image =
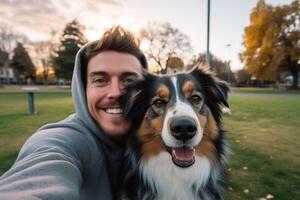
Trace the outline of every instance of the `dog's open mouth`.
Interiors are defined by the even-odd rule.
[[[193,147],[189,147],[183,146],[181,147],[171,148],[172,161],[178,166],[184,168],[188,167],[194,164],[195,160],[195,150]]]

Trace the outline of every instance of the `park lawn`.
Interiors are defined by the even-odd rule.
[[[32,115],[28,115],[27,94],[23,93],[18,93],[16,94],[0,94],[0,164],[0,174],[2,174],[14,161],[21,146],[29,136],[33,134],[40,126],[46,123],[51,122],[58,121],[64,118],[74,111],[71,98],[71,93],[45,93],[35,94],[35,107],[38,114]]]
[[[226,193],[226,199],[238,200],[249,199],[257,199],[265,197],[269,194],[275,197],[273,199],[281,199],[292,200],[300,199],[300,137],[300,98],[283,98],[271,95],[270,97],[262,96],[234,96],[230,97],[230,103],[232,112],[232,116],[226,116],[224,126],[227,131],[227,136],[229,139],[233,152],[230,160],[229,171],[230,176],[228,184],[229,188]]]
[[[231,156],[228,168],[229,174],[228,189],[226,191],[226,199],[230,200],[255,199],[265,197],[269,194],[273,195],[274,199],[293,200],[300,199],[300,156],[299,152],[300,142],[300,123],[298,122],[300,117],[300,98],[281,98],[278,96],[255,96],[251,95],[250,97],[242,96],[230,96],[230,103],[233,115],[224,117],[224,127],[227,131],[227,136],[233,152]],[[0,174],[2,174],[13,162],[20,147],[29,136],[39,127],[44,123],[56,121],[62,119],[73,111],[70,94],[36,94],[36,101],[38,114],[31,116],[27,115],[27,97],[23,94],[0,94]]]

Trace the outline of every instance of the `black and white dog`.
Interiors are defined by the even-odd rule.
[[[223,93],[229,90],[226,84],[215,77],[206,67],[197,66],[191,72],[173,75],[161,76],[145,73],[144,79],[131,84],[122,99],[125,114],[132,120],[134,133],[129,136],[122,175],[123,180],[120,199],[131,199],[142,200],[146,199],[169,200],[180,200],[223,199],[222,195],[225,182],[226,172],[225,167],[229,151],[228,147],[225,141],[221,123],[222,113],[221,108],[228,105]]]

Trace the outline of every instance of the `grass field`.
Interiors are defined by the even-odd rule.
[[[234,96],[230,98],[230,102],[233,115],[225,117],[225,122],[224,126],[228,131],[227,135],[230,141],[233,152],[229,168],[230,174],[230,179],[228,184],[230,188],[227,192],[227,199],[259,199],[265,197],[269,194],[275,197],[273,199],[281,199],[292,200],[300,199],[300,125],[299,121],[300,117],[300,98],[280,98],[280,96],[273,97],[259,96]]]
[[[300,121],[300,98],[280,98],[280,96],[270,96],[270,97],[258,95],[244,96],[236,96],[234,95],[230,97],[231,108],[233,115],[224,117],[224,126],[227,131],[227,136],[233,151],[228,169],[230,175],[226,195],[226,199],[231,200],[258,199],[272,195],[274,199],[287,200],[295,200],[300,199]],[[43,124],[59,120],[73,112],[72,101],[69,93],[47,94],[36,94],[36,107],[38,114],[31,116],[27,114],[27,95],[19,93],[18,94],[0,94],[0,174],[2,174],[13,162],[21,146],[28,137],[39,127]]]
[[[69,114],[73,112],[72,102],[70,93],[62,93],[40,94],[35,94],[35,107],[38,114],[32,115],[28,115],[27,95],[24,93],[19,93],[15,94],[0,94],[0,175],[11,165],[15,158],[21,146],[28,137],[33,133],[42,125],[48,122],[52,122],[60,120],[67,116]]]

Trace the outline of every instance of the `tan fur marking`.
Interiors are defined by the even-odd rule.
[[[143,145],[142,146],[143,157],[146,159],[154,155],[156,155],[163,151],[165,151],[165,148],[161,141],[161,133],[163,125],[163,116],[150,120],[146,118],[145,117],[140,129],[138,131],[138,136]]]
[[[182,88],[183,93],[187,95],[192,93],[193,92],[195,87],[192,81],[188,81],[186,82],[185,82]]]
[[[206,117],[202,115],[197,113],[198,118],[201,126],[202,128],[206,126],[207,120],[207,118]]]
[[[210,111],[209,112],[208,117],[206,117],[200,114],[197,114],[200,122],[200,124],[203,129],[203,133],[204,135],[208,135],[213,140],[217,138],[218,134],[218,128],[216,122],[213,117]]]
[[[167,86],[165,85],[160,85],[157,91],[157,96],[159,96],[161,98],[165,99],[169,99],[170,93],[170,92]]]
[[[143,158],[144,159],[148,159],[152,156],[158,155],[160,153],[164,151],[166,151],[166,150],[163,144],[162,143],[160,138],[156,137],[156,138],[147,143],[146,143],[142,146]]]
[[[219,133],[219,131],[217,125],[217,124],[210,111],[209,110],[208,120],[207,118],[207,123],[204,129],[205,133],[209,133],[210,137],[214,140],[216,139]]]
[[[196,149],[196,154],[199,155],[204,155],[213,162],[215,162],[217,161],[216,156],[216,150],[214,145],[213,142],[217,137],[219,132],[216,122],[213,117],[210,111],[208,117],[198,114],[198,116],[200,123],[201,127],[205,127],[203,129],[203,136],[202,140]]]
[[[200,143],[197,147],[196,150],[196,154],[199,155],[203,155],[207,157],[207,158],[213,162],[216,162],[216,150],[214,145],[211,139],[206,135],[204,135],[201,142]]]

